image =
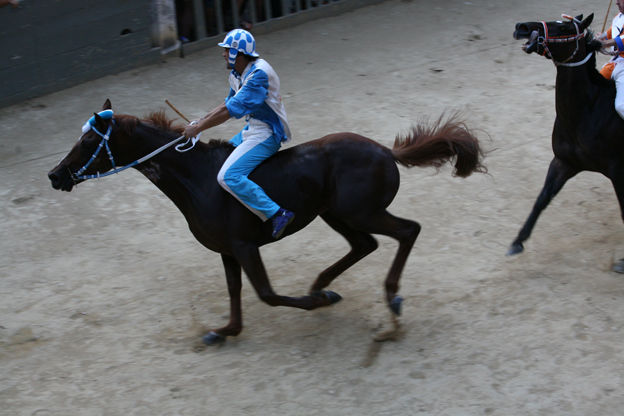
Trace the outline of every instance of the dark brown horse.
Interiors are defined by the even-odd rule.
[[[593,13],[584,20],[582,15],[575,18],[565,16],[565,21],[517,23],[513,37],[517,39],[530,39],[522,48],[528,53],[537,53],[551,60],[557,66],[556,89],[556,117],[552,134],[553,159],[550,164],[545,183],[529,217],[508,251],[508,256],[524,251],[523,242],[528,239],[539,215],[562,188],[567,181],[582,171],[600,172],[611,180],[624,217],[624,122],[615,111],[615,83],[606,79],[597,71],[595,53],[601,49],[601,44],[588,29],[593,17]],[[624,258],[615,264],[614,271],[624,273]]]
[[[400,178],[397,163],[406,166],[432,166],[438,168],[450,160],[456,160],[453,174],[464,178],[474,172],[486,172],[481,164],[482,152],[475,136],[454,116],[442,123],[442,117],[433,127],[417,126],[404,137],[398,137],[392,150],[364,137],[351,133],[332,134],[279,152],[259,166],[249,177],[257,183],[281,206],[296,213],[294,221],[286,230],[284,235],[293,234],[306,226],[318,215],[351,244],[351,251],[321,273],[311,287],[309,295],[296,298],[277,295],[272,289],[260,256],[259,247],[272,242],[270,222],[264,223],[217,184],[217,172],[234,147],[222,141],[199,142],[189,152],[181,153],[170,147],[145,161],[145,157],[180,137],[183,128],[173,126],[163,113],[154,113],[144,121],[124,114],[108,119],[95,115],[94,128],[83,135],[71,151],[49,174],[53,188],[70,192],[78,182],[111,170],[116,166],[132,166],[143,174],[171,199],[184,215],[195,238],[207,248],[221,254],[225,270],[231,305],[230,321],[226,326],[209,332],[204,338],[204,343],[211,344],[239,334],[242,330],[241,291],[241,268],[244,270],[261,300],[272,306],[288,306],[310,310],[335,303],[341,299],[337,293],[324,290],[336,277],[377,248],[378,244],[371,234],[387,235],[399,241],[399,249],[385,282],[387,301],[394,314],[400,315],[401,298],[397,295],[401,274],[409,254],[421,228],[417,222],[395,217],[386,210],[398,191]],[[103,142],[107,150],[96,154],[96,150]],[[111,109],[111,103],[107,99],[103,110]]]

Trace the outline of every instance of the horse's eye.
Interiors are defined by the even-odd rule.
[[[82,141],[83,143],[88,145],[93,143],[95,141],[96,137],[94,134],[87,134],[82,137]]]

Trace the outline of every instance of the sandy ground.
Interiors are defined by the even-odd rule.
[[[504,254],[529,213],[551,161],[550,136],[554,115],[555,68],[543,57],[525,55],[511,35],[517,21],[558,19],[561,14],[596,13],[593,29],[601,29],[608,1],[391,0],[383,4],[258,37],[259,51],[277,70],[282,80],[282,93],[295,136],[292,146],[337,131],[354,131],[390,146],[396,133],[425,118],[436,119],[446,108],[462,109],[491,152],[486,162],[491,174],[458,179],[443,171],[401,168],[402,186],[390,209],[396,215],[416,220],[424,226],[402,278],[404,336],[394,342],[374,343],[372,337],[389,326],[390,316],[383,300],[383,281],[397,246],[393,239],[379,238],[381,248],[336,280],[330,287],[345,298],[333,307],[310,312],[265,306],[245,281],[243,296],[245,331],[221,346],[195,351],[192,346],[206,330],[228,320],[228,296],[220,257],[197,244],[175,206],[136,170],[81,185],[70,194],[52,190],[46,175],[78,138],[81,125],[110,98],[116,112],[142,116],[153,110],[166,109],[166,97],[191,118],[201,116],[224,99],[227,74],[217,48],[162,64],[108,77],[0,111],[0,415],[21,415],[622,415],[624,411],[624,278],[610,271],[613,260],[624,256],[622,218],[609,180],[587,172],[570,181],[542,216],[523,254],[509,259]],[[346,242],[319,219],[301,232],[261,250],[276,291],[293,296],[304,294],[317,274],[349,250]],[[232,121],[209,132],[209,137],[229,139],[243,124]]]

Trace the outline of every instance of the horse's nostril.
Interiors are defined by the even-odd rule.
[[[52,171],[48,173],[48,177],[53,184],[54,184],[58,183],[59,179],[57,175]]]
[[[530,30],[527,24],[523,23],[517,23],[515,29],[514,36],[516,39],[520,39],[526,37],[528,37],[530,33]]]

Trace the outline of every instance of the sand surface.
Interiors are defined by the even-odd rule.
[[[541,217],[524,253],[510,259],[504,254],[527,217],[543,183],[552,154],[550,137],[554,116],[555,67],[543,57],[525,55],[511,35],[518,21],[557,20],[561,14],[597,13],[592,28],[601,31],[608,1],[392,0],[385,3],[258,37],[258,50],[277,70],[294,137],[290,146],[342,130],[360,133],[391,147],[396,134],[423,119],[435,119],[446,109],[461,109],[491,153],[485,162],[491,174],[453,179],[450,169],[401,169],[401,188],[389,211],[417,221],[423,226],[402,278],[404,336],[393,342],[375,343],[372,336],[390,327],[390,316],[383,297],[383,281],[397,247],[396,241],[380,236],[380,248],[336,280],[330,288],[345,298],[332,307],[309,312],[285,308],[272,308],[261,302],[245,279],[243,290],[244,333],[220,346],[197,351],[192,347],[208,329],[228,322],[229,302],[221,258],[195,241],[177,208],[137,171],[82,184],[70,194],[52,190],[46,175],[79,138],[81,125],[110,97],[115,112],[142,116],[165,107],[166,98],[192,119],[218,105],[227,93],[227,74],[219,48],[94,81],[0,111],[0,415],[500,415],[624,415],[624,279],[610,270],[614,259],[624,257],[622,217],[610,182],[600,174],[582,173],[568,183]],[[303,231],[262,249],[265,265],[278,294],[303,295],[318,273],[348,251],[348,244],[319,219]],[[205,133],[205,137],[230,139],[244,124],[234,120]]]

